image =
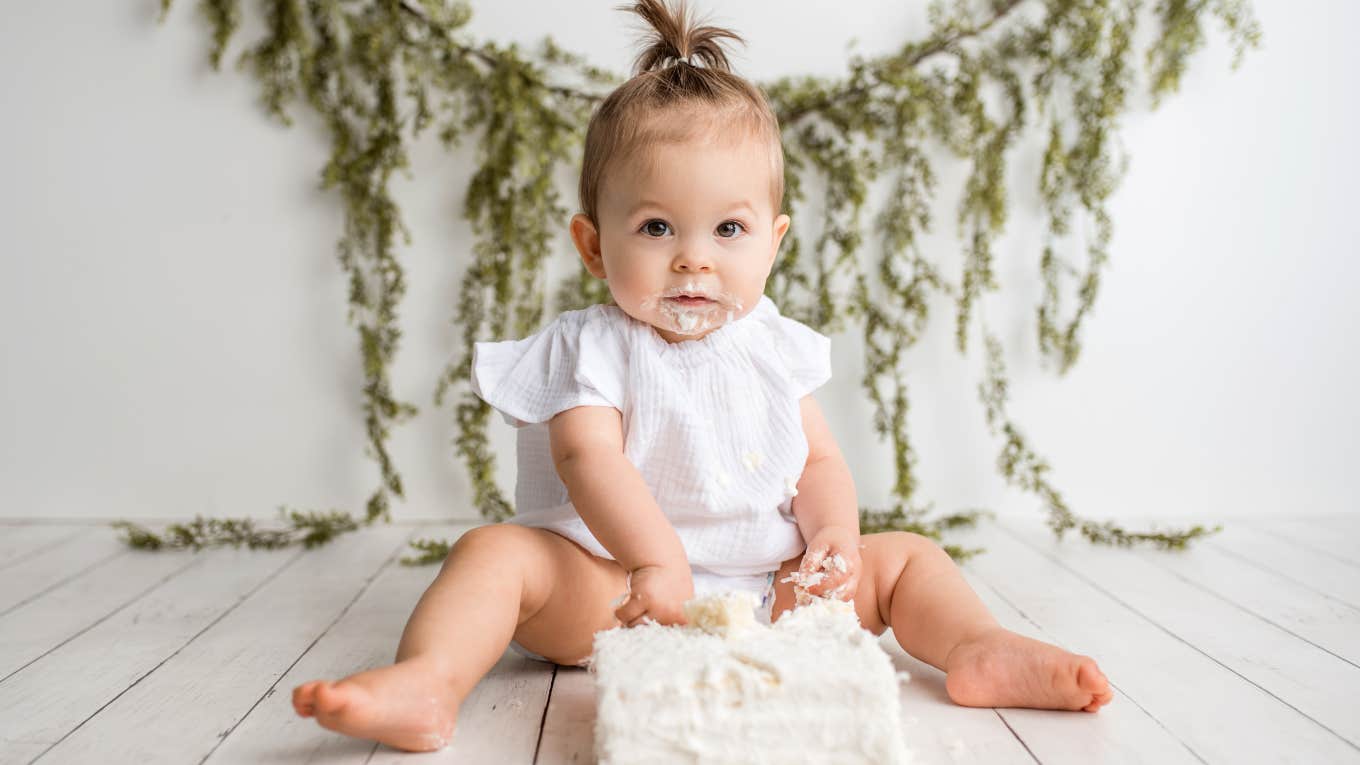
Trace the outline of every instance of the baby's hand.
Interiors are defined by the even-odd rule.
[[[851,600],[857,591],[862,565],[859,549],[860,537],[858,530],[837,526],[823,527],[810,541],[794,581],[809,594],[843,600]]]
[[[615,617],[626,628],[652,620],[663,625],[687,624],[682,603],[693,597],[694,591],[691,573],[687,566],[644,566],[630,572],[628,583],[629,588],[615,612]]]

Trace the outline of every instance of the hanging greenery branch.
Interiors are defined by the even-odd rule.
[[[1128,163],[1113,144],[1137,73],[1132,42],[1141,23],[1156,28],[1143,58],[1154,103],[1176,90],[1190,59],[1205,43],[1205,21],[1216,18],[1234,47],[1234,67],[1261,34],[1245,0],[1161,0],[1147,13],[1138,0],[954,0],[931,4],[928,36],[884,57],[852,57],[846,78],[786,77],[763,86],[781,121],[786,155],[786,210],[813,208],[788,234],[766,289],[784,313],[829,334],[858,323],[865,343],[864,391],[874,408],[874,427],[892,446],[894,476],[891,507],[860,510],[863,531],[902,529],[933,536],[977,520],[980,510],[930,517],[932,505],[917,498],[916,453],[908,432],[908,352],[929,329],[931,300],[940,295],[953,301],[955,346],[966,355],[980,305],[998,290],[994,244],[1007,219],[1006,173],[1013,147],[1032,124],[1048,134],[1037,185],[1045,214],[1045,234],[1035,248],[1043,288],[1035,325],[1040,350],[1061,375],[1080,355],[1082,325],[1094,307],[1114,228],[1106,206]],[[404,497],[401,480],[385,446],[391,429],[419,411],[391,394],[390,372],[401,338],[396,312],[406,287],[394,237],[412,241],[388,189],[393,171],[408,172],[406,144],[434,125],[447,148],[473,136],[478,148],[462,212],[476,237],[471,260],[459,286],[453,322],[461,331],[460,348],[437,379],[433,401],[440,408],[453,395],[454,445],[469,474],[474,503],[485,520],[502,521],[515,511],[495,479],[496,462],[486,433],[492,410],[469,390],[473,340],[521,337],[537,329],[549,304],[543,266],[558,245],[567,212],[553,178],[575,164],[591,109],[621,79],[546,40],[537,51],[468,40],[461,31],[472,15],[468,3],[442,0],[262,0],[266,34],[236,61],[259,81],[265,111],[290,126],[289,109],[302,102],[323,119],[333,152],[321,173],[321,187],[338,190],[346,208],[337,254],[349,282],[349,323],[356,327],[362,358],[367,451],[382,475],[360,521],[345,514],[280,510],[285,528],[261,530],[248,520],[200,519],[168,527],[164,537],[120,520],[127,542],[139,547],[313,544],[389,517],[390,496]],[[1000,343],[981,325],[987,368],[978,393],[988,426],[1002,444],[998,467],[1004,478],[1040,499],[1056,534],[1075,527],[1094,542],[1178,547],[1210,530],[1134,532],[1074,516],[1047,478],[1048,464],[1031,449],[1005,411],[1006,383]],[[962,246],[958,281],[922,252],[919,238],[930,230],[941,153],[966,167],[966,183],[953,215]],[[211,33],[210,60],[216,69],[241,21],[240,0],[199,0]],[[554,311],[609,301],[606,285],[578,269],[552,290]],[[863,223],[870,189],[882,182],[890,190],[868,238]],[[449,547],[443,540],[419,540],[411,563],[442,560]],[[1079,270],[1066,256],[1069,238],[1079,238],[1086,264]],[[867,238],[878,247],[876,257],[860,254]],[[814,178],[824,191],[811,200],[806,191]],[[977,552],[945,545],[956,558]],[[173,2],[162,0],[162,20]]]
[[[1005,375],[1002,345],[994,335],[984,329],[986,350],[986,374],[979,388],[986,410],[987,423],[993,434],[1002,437],[1003,445],[997,461],[999,470],[1009,483],[1016,485],[1040,497],[1048,513],[1047,523],[1060,539],[1068,529],[1076,528],[1091,542],[1128,546],[1138,542],[1147,542],[1166,549],[1183,549],[1190,540],[1219,531],[1221,526],[1209,529],[1197,524],[1186,530],[1128,532],[1112,523],[1100,523],[1078,517],[1072,513],[1059,493],[1047,479],[1051,466],[1029,446],[1023,435],[1006,413],[1008,387]]]

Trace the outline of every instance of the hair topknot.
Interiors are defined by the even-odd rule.
[[[609,169],[660,144],[687,139],[702,132],[741,137],[755,136],[769,146],[772,208],[777,212],[782,205],[784,177],[783,155],[778,120],[761,89],[732,71],[722,43],[745,41],[732,31],[694,21],[684,0],[640,0],[617,9],[634,13],[651,26],[641,41],[642,49],[635,62],[633,77],[606,96],[594,111],[586,131],[579,190],[581,209],[592,221],[599,222],[597,205]],[[676,110],[683,110],[683,118],[675,120]]]
[[[682,63],[692,66],[701,63],[708,68],[730,73],[731,69],[721,41],[726,40],[744,43],[742,38],[730,30],[698,23],[692,16],[685,0],[678,0],[673,11],[663,0],[639,0],[631,5],[618,6],[618,10],[633,11],[652,27],[646,39],[647,46],[635,59],[633,71],[635,75],[666,68]]]

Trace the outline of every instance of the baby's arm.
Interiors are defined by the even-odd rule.
[[[649,617],[663,624],[684,623],[682,603],[693,595],[692,579],[682,543],[638,471],[624,454],[621,412],[611,407],[581,406],[558,413],[548,423],[551,454],[558,473],[577,512],[595,537],[629,574],[630,596],[614,613],[621,623],[629,627]]]
[[[800,400],[803,427],[809,446],[807,463],[796,486],[797,493],[792,502],[792,509],[808,547],[799,570],[804,576],[820,572],[826,576],[818,583],[806,589],[813,594],[849,599],[856,593],[861,568],[858,503],[852,476],[816,401],[810,394]],[[838,554],[845,563],[844,571],[834,565],[824,570],[822,560]]]

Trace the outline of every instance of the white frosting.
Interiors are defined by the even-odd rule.
[[[848,571],[848,565],[842,556],[838,553],[831,556],[823,558],[819,564],[820,570],[815,570],[811,573],[805,573],[800,569],[792,572],[780,582],[782,583],[793,582],[796,606],[805,606],[812,602],[814,598],[820,597],[809,592],[809,588],[815,587],[825,579],[829,572],[844,573]],[[822,594],[821,597],[831,598],[839,600],[843,595],[848,582],[842,582],[840,585]]]
[[[718,327],[733,320],[735,313],[739,313],[743,307],[741,301],[734,295],[707,284],[691,280],[684,285],[669,288],[647,298],[640,303],[639,309],[653,315],[650,320],[656,325],[681,335],[696,335]],[[671,299],[683,296],[707,297],[708,303],[697,305],[685,305]]]
[[[752,601],[747,593],[730,593],[691,600],[685,604],[688,627],[648,625],[597,632],[590,667],[595,676],[598,711],[595,730],[595,755],[602,765],[693,763],[869,763],[889,765],[909,762],[899,723],[899,676],[872,634],[861,628],[851,603],[821,598],[785,613],[772,627],[755,622]]]

